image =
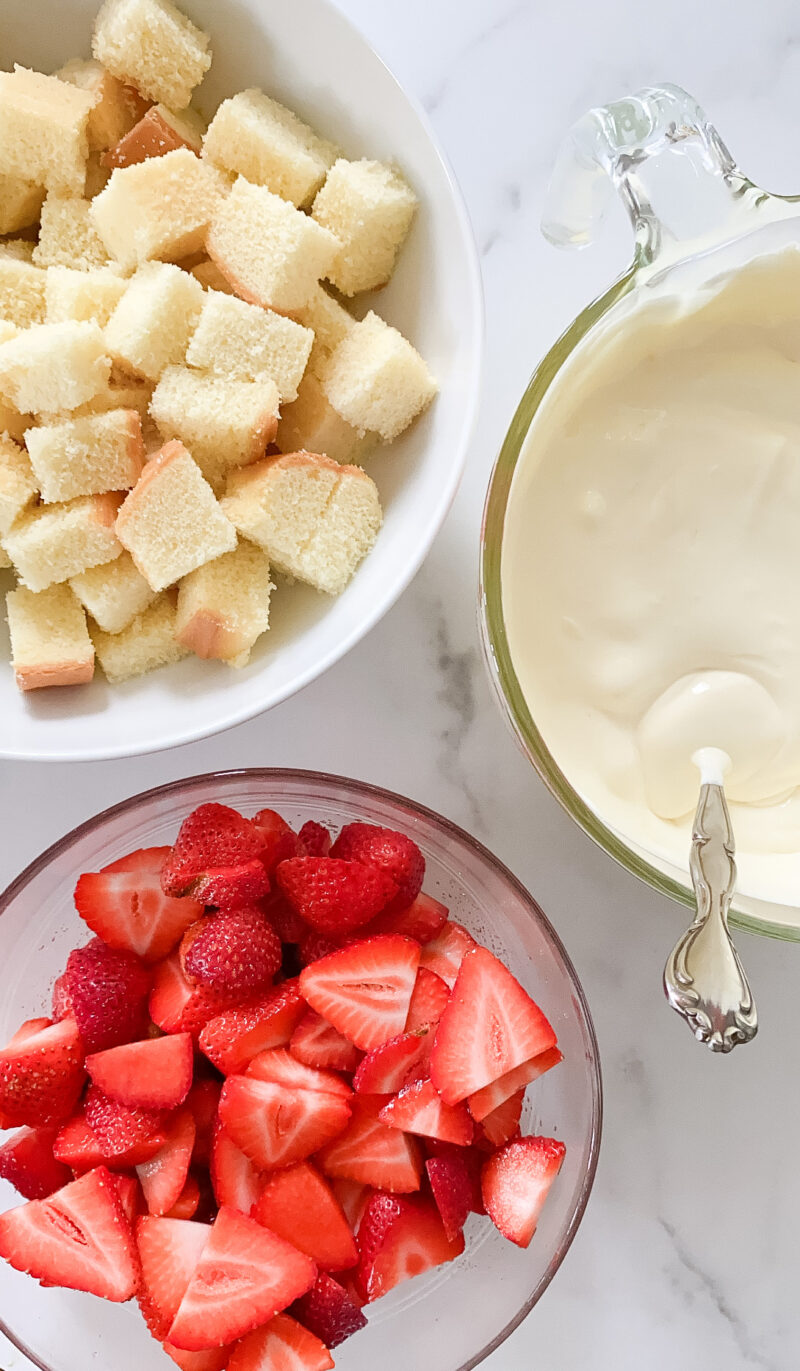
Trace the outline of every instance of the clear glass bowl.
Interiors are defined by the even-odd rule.
[[[202,801],[217,800],[250,815],[265,806],[274,807],[295,825],[311,818],[338,825],[358,819],[403,829],[420,845],[427,862],[426,890],[449,905],[453,916],[498,954],[537,1000],[556,1028],[565,1061],[529,1089],[523,1128],[559,1137],[567,1144],[566,1158],[531,1246],[524,1252],[503,1239],[487,1220],[469,1219],[466,1252],[458,1261],[401,1287],[368,1311],[369,1326],[335,1352],[338,1371],[468,1371],[496,1349],[533,1308],[560,1266],[582,1218],[595,1174],[601,1129],[602,1093],[596,1039],[583,991],[559,938],[531,896],[502,864],[460,828],[410,801],[365,784],[305,771],[248,769],[195,777],[151,790],[107,810],[63,838],[23,872],[0,898],[0,959],[5,969],[0,1024],[0,1041],[6,1042],[21,1021],[47,1011],[51,987],[72,948],[86,941],[88,931],[73,908],[72,893],[78,873],[97,868],[138,847],[172,842],[182,818]],[[41,1371],[86,1371],[87,1364],[123,1371],[166,1371],[172,1364],[150,1338],[135,1305],[119,1307],[80,1293],[41,1288],[32,1280],[0,1262],[0,1329]],[[20,1202],[12,1187],[0,1181],[0,1211]]]

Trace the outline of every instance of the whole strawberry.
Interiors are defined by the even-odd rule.
[[[392,880],[397,888],[397,904],[409,905],[421,891],[425,870],[425,860],[418,846],[405,834],[383,827],[361,823],[350,823],[343,828],[331,850],[331,856],[363,863],[383,872]]]
[[[339,937],[366,924],[398,894],[395,882],[384,872],[361,862],[325,857],[300,857],[281,862],[276,871],[277,885],[295,910],[313,929]]]
[[[216,990],[249,995],[268,986],[281,965],[282,949],[280,940],[259,909],[251,908],[228,913],[222,912],[199,921],[188,930],[182,941],[180,954],[185,976],[191,983],[209,986]]]
[[[94,938],[84,947],[73,951],[68,958],[64,978],[72,1010],[88,1054],[135,1040],[142,1036],[148,1023],[147,1000],[150,987],[150,976],[134,954],[109,948],[100,938]]]

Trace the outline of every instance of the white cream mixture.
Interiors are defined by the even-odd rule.
[[[533,422],[515,473],[504,531],[502,578],[504,613],[514,666],[534,720],[567,779],[601,819],[641,850],[685,871],[699,775],[690,758],[699,747],[720,747],[733,761],[725,781],[737,843],[741,891],[762,899],[800,906],[800,251],[786,249],[714,282],[702,295],[661,294],[645,305],[617,309],[615,321],[572,356]]]

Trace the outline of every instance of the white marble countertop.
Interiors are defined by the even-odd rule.
[[[498,445],[533,366],[564,325],[626,263],[630,235],[619,215],[600,246],[580,255],[560,255],[539,237],[538,223],[548,170],[561,134],[584,109],[652,81],[675,80],[697,95],[753,179],[779,190],[800,191],[797,96],[800,67],[800,22],[789,0],[685,0],[644,8],[633,0],[560,0],[340,0],[402,80],[424,102],[455,167],[472,216],[483,263],[488,311],[488,358],[482,414],[461,495],[426,565],[401,602],[367,640],[322,679],[276,711],[208,742],[137,760],[74,766],[5,765],[2,772],[0,885],[65,830],[111,802],[177,776],[248,763],[307,766],[360,777],[406,793],[462,823],[496,851],[534,892],[564,938],[586,988],[599,1035],[606,1085],[605,1135],[595,1191],[574,1246],[541,1305],[487,1365],[494,1371],[547,1367],[555,1371],[748,1371],[793,1371],[800,1360],[798,1213],[800,1209],[800,1041],[796,1010],[800,948],[744,937],[740,940],[762,1016],[757,1042],[725,1059],[710,1056],[665,1007],[658,987],[663,960],[680,927],[681,913],[613,865],[559,810],[516,749],[491,697],[479,652],[476,624],[478,532],[486,484]],[[3,1371],[24,1364],[12,1348],[0,1347]]]

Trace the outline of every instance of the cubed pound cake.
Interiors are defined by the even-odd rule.
[[[206,242],[208,252],[239,295],[246,301],[289,314],[303,307],[319,282],[331,269],[339,247],[338,240],[307,215],[264,187],[255,185],[240,177],[213,217]]]
[[[88,92],[93,98],[87,129],[90,152],[102,152],[115,146],[136,124],[146,111],[147,103],[133,87],[119,80],[96,60],[72,59],[54,74],[61,80]]]
[[[140,415],[134,410],[116,409],[97,415],[68,420],[58,425],[38,427],[27,431],[25,438],[36,481],[45,503],[63,502],[81,496],[131,489],[139,479],[144,462],[144,448]]]
[[[53,266],[48,269],[46,275],[45,298],[46,310],[45,317],[46,323],[57,323],[70,321],[94,322],[104,328],[126,290],[128,281],[107,268],[88,270],[73,269],[67,266]]]
[[[153,590],[159,591],[173,584],[202,564],[236,547],[236,533],[190,454],[180,442],[172,441],[148,462],[137,485],[126,498],[119,512],[116,527],[119,540],[130,553],[138,569]]]
[[[196,328],[186,353],[186,360],[189,366],[236,380],[254,380],[266,376],[275,382],[281,403],[296,399],[298,386],[306,369],[313,342],[312,331],[281,315],[219,292],[211,291],[206,295]]]
[[[22,412],[53,414],[73,410],[93,398],[107,385],[111,369],[111,360],[107,354],[103,332],[95,322],[65,322],[39,325],[24,330],[0,346],[0,395]]]
[[[244,176],[251,183],[264,186],[277,195],[301,208],[310,203],[338,154],[335,146],[320,137],[293,112],[258,89],[250,89],[235,95],[221,104],[209,128],[203,147],[203,155],[227,173]]]
[[[121,363],[129,370],[153,382],[157,381],[167,367],[184,361],[188,343],[200,317],[206,297],[202,287],[193,277],[176,266],[153,261],[140,268],[133,277],[105,329],[106,344],[115,362]]]
[[[89,635],[84,611],[69,586],[55,585],[38,593],[21,586],[11,590],[6,597],[12,661],[18,687],[24,692],[48,687],[83,684],[91,681],[94,671],[94,648]]]
[[[175,637],[176,611],[173,592],[167,592],[159,597],[121,632],[108,634],[92,623],[90,630],[98,660],[109,682],[117,684],[160,667],[176,663],[189,654],[187,650]]]
[[[271,590],[270,565],[267,555],[252,543],[242,541],[235,550],[203,565],[182,580],[178,593],[176,633],[179,642],[200,657],[224,660],[238,666],[243,665],[257,639],[268,629]]]
[[[33,262],[40,267],[63,266],[86,271],[105,266],[109,263],[109,255],[90,218],[90,201],[81,197],[49,192],[42,207],[39,238],[33,254]]]
[[[30,262],[3,254],[0,258],[0,319],[14,324],[22,329],[45,321],[47,273]]]
[[[222,204],[228,191],[228,183],[216,169],[199,159],[187,148],[179,148],[162,156],[114,170],[107,185],[92,202],[91,217],[110,255],[126,272],[151,259],[178,261],[202,250],[210,223]]]
[[[42,591],[52,585],[66,581],[88,569],[113,560],[122,551],[114,527],[120,498],[112,493],[77,499],[65,504],[37,507],[22,514],[4,537],[4,545],[21,580],[31,591]]]
[[[366,159],[354,162],[339,158],[332,168],[313,205],[313,219],[338,237],[341,245],[327,278],[346,296],[381,287],[388,282],[394,270],[397,255],[409,231],[417,205],[416,197],[400,173],[387,164]]]
[[[320,366],[343,340],[354,326],[356,321],[346,308],[342,305],[321,285],[317,285],[312,291],[305,305],[293,313],[294,318],[314,333],[314,342],[308,362],[309,369],[316,372]]]
[[[55,192],[80,195],[84,190],[88,152],[88,121],[94,102],[93,95],[55,78],[16,65],[14,72],[0,71],[0,174],[22,177]]]
[[[437,386],[423,358],[401,334],[371,311],[347,335],[320,370],[322,389],[335,410],[357,430],[377,432],[386,442],[391,442],[426,408],[437,392]]]
[[[222,508],[243,535],[263,548],[275,568],[333,596],[340,593],[374,544],[382,522],[382,512],[375,483],[358,467],[342,466],[324,456],[303,452],[265,459],[230,476]]]
[[[375,435],[363,433],[342,418],[329,402],[316,375],[310,370],[301,381],[296,401],[282,408],[276,439],[277,445],[284,454],[303,450],[326,455],[340,464],[360,463],[369,453],[376,441]]]
[[[7,433],[0,433],[0,537],[4,537],[9,531],[17,518],[33,503],[38,491],[36,480],[27,452],[13,441]]]
[[[136,87],[139,92],[154,102],[161,102],[179,112],[190,103],[194,89],[200,83],[211,64],[210,37],[198,28],[168,0],[106,0],[95,21],[92,49],[94,57],[119,79]]]
[[[180,148],[187,148],[198,156],[201,150],[204,130],[203,120],[194,111],[186,110],[181,116],[161,104],[151,107],[131,130],[104,155],[104,164],[110,168],[120,168],[139,164],[149,158],[159,157]]]
[[[0,233],[7,234],[14,233],[33,225],[38,221],[45,193],[44,188],[21,176],[0,174]]]
[[[109,634],[121,633],[154,602],[156,594],[141,575],[127,552],[122,552],[114,561],[87,571],[71,578],[70,585],[76,596],[101,630]]]
[[[183,367],[172,367],[164,372],[153,394],[150,413],[164,439],[178,439],[188,448],[206,479],[216,491],[222,486],[229,469],[260,459],[277,434],[279,395],[274,381],[265,378],[255,381],[239,381],[215,377]]]

